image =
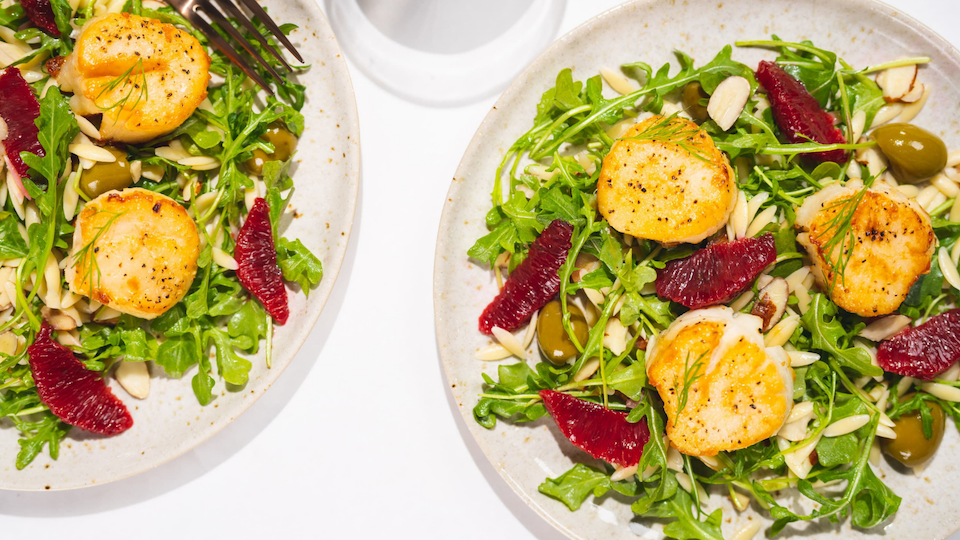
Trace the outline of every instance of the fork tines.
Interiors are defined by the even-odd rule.
[[[165,1],[202,32],[214,46],[224,54],[248,76],[269,93],[273,94],[267,83],[213,27],[201,16],[201,12],[212,22],[216,24],[237,42],[273,76],[277,81],[281,81],[281,77],[271,63],[267,62],[230,22],[222,12],[208,0],[167,0]],[[231,17],[238,21],[245,29],[289,71],[293,70],[279,51],[270,45],[250,20],[231,0],[216,0],[217,4]],[[293,45],[276,24],[255,0],[240,0],[243,4],[284,46],[298,61],[303,62],[303,58]]]

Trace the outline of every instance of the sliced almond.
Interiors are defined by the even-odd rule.
[[[762,331],[766,332],[770,331],[776,323],[780,321],[785,311],[789,295],[789,288],[785,279],[777,277],[772,279],[768,284],[759,291],[758,298],[751,311],[752,314],[761,318],[763,321]]]
[[[721,130],[725,131],[731,128],[739,117],[750,95],[750,84],[745,78],[738,76],[732,76],[721,82],[716,88],[710,98],[707,107],[707,111],[710,117],[717,123]]]
[[[76,329],[78,325],[72,317],[64,313],[58,309],[54,309],[44,306],[41,310],[41,314],[54,330],[61,331],[67,331]]]
[[[888,69],[881,72],[877,75],[876,81],[882,90],[884,99],[888,102],[900,101],[905,95],[909,93],[914,84],[918,70],[917,64],[902,66]]]
[[[923,96],[925,89],[925,85],[918,82],[902,97],[900,101],[907,103],[913,103],[919,100]]]
[[[864,328],[858,335],[873,342],[879,342],[891,337],[910,324],[911,318],[898,314],[893,314],[877,319]]]
[[[144,399],[148,397],[150,388],[150,377],[148,368],[145,361],[121,361],[115,372],[115,376],[122,387],[133,397],[139,399]]]

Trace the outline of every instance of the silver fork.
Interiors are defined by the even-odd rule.
[[[281,77],[270,63],[269,64],[227,19],[222,12],[208,0],[164,0],[203,33],[215,47],[224,54],[247,75],[272,96],[273,92],[265,81],[240,55],[200,14],[206,15],[210,21],[218,25],[236,41],[278,81],[282,81]],[[292,71],[291,67],[279,52],[271,46],[250,21],[231,0],[214,0],[222,9],[246,28],[264,48],[268,50],[288,71]],[[261,21],[274,36],[303,64],[303,59],[298,51],[256,0],[240,0],[255,18]]]

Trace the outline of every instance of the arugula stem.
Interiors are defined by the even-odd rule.
[[[272,357],[273,325],[273,318],[268,312],[266,315],[266,328],[265,359],[266,365],[269,370],[272,366]]]
[[[907,58],[888,62],[868,67],[859,72],[863,74],[867,74],[893,68],[912,65],[920,65],[929,63],[932,58],[925,56],[921,56],[919,57]]]

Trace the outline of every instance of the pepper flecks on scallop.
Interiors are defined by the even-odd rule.
[[[172,131],[190,117],[206,96],[209,79],[210,59],[197,39],[172,25],[122,12],[92,19],[83,27],[74,50],[67,58],[58,77],[61,88],[76,94],[71,100],[72,111],[81,115],[104,114],[100,132],[104,139],[129,143],[145,142]]]
[[[647,372],[650,384],[656,387],[663,402],[667,420],[666,430],[672,445],[682,453],[693,456],[713,456],[719,452],[740,449],[770,438],[780,429],[792,409],[794,375],[783,347],[765,347],[761,330],[762,320],[754,315],[737,313],[725,306],[690,311],[675,320],[661,335],[647,355]]]
[[[65,278],[73,292],[84,295],[124,313],[152,320],[178,303],[187,292],[196,274],[199,251],[199,236],[195,223],[182,206],[165,195],[138,188],[107,192],[88,203],[77,217],[72,249],[65,272]]]
[[[890,314],[899,307],[918,278],[929,271],[936,240],[929,216],[916,202],[884,183],[878,183],[866,191],[854,211],[851,202],[864,186],[858,179],[843,185],[834,184],[807,198],[796,213],[796,226],[802,230],[797,239],[807,250],[813,262],[814,276],[836,304],[847,311],[868,317]],[[837,214],[852,211],[849,227],[837,227]],[[851,241],[830,241],[839,231],[852,239],[852,252],[847,251]]]
[[[613,146],[603,162],[597,188],[598,209],[612,227],[622,233],[667,244],[699,242],[723,228],[736,205],[737,191],[735,176],[726,157],[715,145],[711,137],[694,123],[678,117],[668,118],[654,116],[634,126]]]

